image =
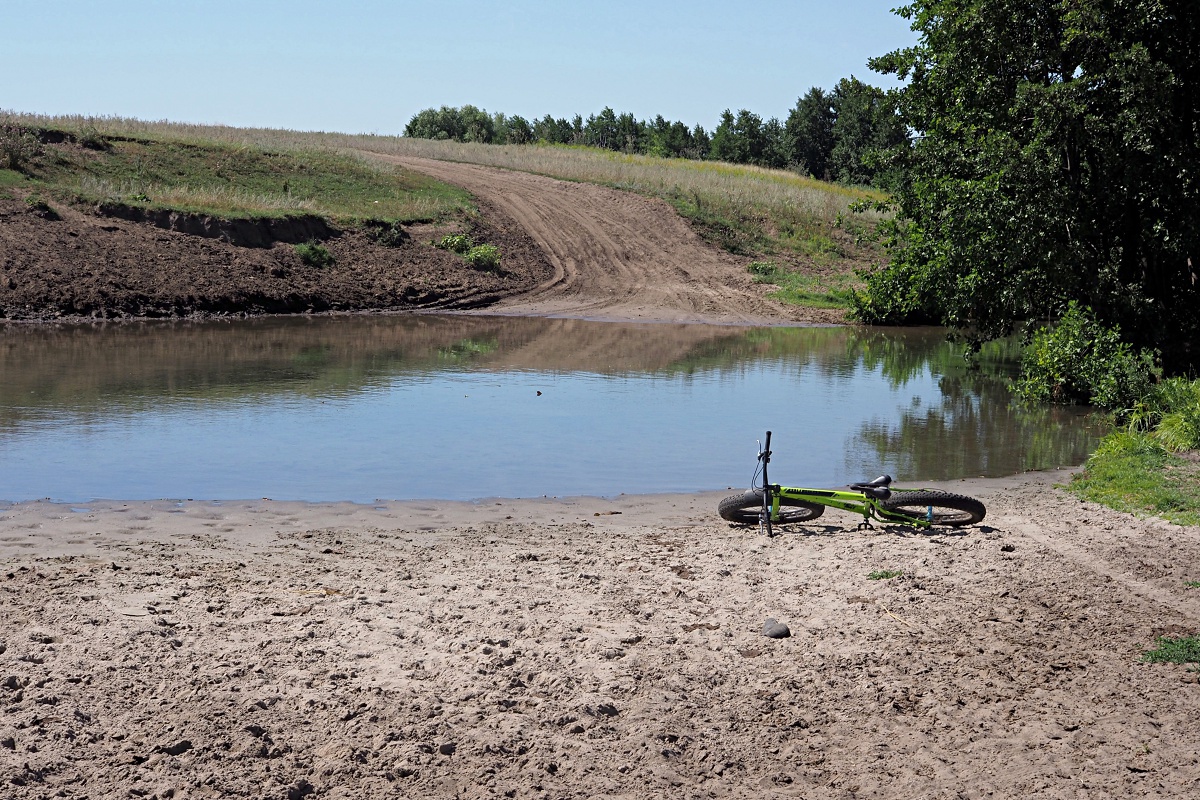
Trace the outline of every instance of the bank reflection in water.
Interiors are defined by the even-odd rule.
[[[972,372],[940,332],[605,323],[557,319],[431,315],[287,319],[87,326],[0,326],[0,499],[58,499],[190,497],[369,501],[378,498],[525,496],[702,490],[745,485],[753,469],[755,439],[772,427],[779,443],[776,477],[795,482],[839,484],[883,471],[914,479],[999,474],[1081,462],[1097,434],[1078,414],[1012,408],[1006,383],[1013,364],[999,352]]]

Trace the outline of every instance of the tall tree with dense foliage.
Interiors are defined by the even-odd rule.
[[[833,147],[833,129],[836,116],[832,96],[819,87],[812,87],[806,94],[798,99],[796,105],[789,114],[784,124],[791,147],[791,162],[818,179],[828,180],[832,178],[829,160]]]
[[[878,157],[880,152],[889,148],[908,145],[907,132],[890,104],[886,102],[885,92],[852,76],[841,80],[830,95],[833,118],[830,134],[830,147],[827,159],[829,172],[840,183],[867,185],[876,183],[880,172]]]
[[[917,0],[897,10],[921,37],[916,45],[872,60],[872,68],[908,82],[890,95],[905,123],[918,133],[913,145],[894,148],[890,159],[904,177],[893,187],[898,211],[892,264],[872,277],[858,311],[868,321],[941,321],[986,337],[1007,333],[1019,321],[1062,314],[1073,300],[1092,309],[1101,325],[1119,327],[1127,342],[1161,348],[1167,369],[1181,370],[1196,363],[1195,343],[1200,331],[1200,5],[1194,0]]]

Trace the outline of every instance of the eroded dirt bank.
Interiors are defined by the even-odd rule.
[[[52,218],[40,217],[18,199],[0,199],[0,319],[40,320],[70,318],[158,317],[339,311],[475,308],[541,284],[552,270],[530,239],[517,227],[480,222],[481,235],[498,244],[509,256],[501,273],[471,269],[462,259],[428,244],[437,229],[417,228],[397,247],[382,246],[363,230],[339,232],[321,242],[336,258],[332,267],[305,266],[290,243],[262,242],[268,246],[241,246],[223,238],[160,228],[152,220],[132,221],[55,205]]]
[[[853,518],[831,511],[815,526],[768,541],[715,519],[716,495],[363,506],[268,503],[105,503],[77,509],[28,502],[0,510],[0,783],[5,797],[836,797],[1189,798],[1200,792],[1200,686],[1193,671],[1138,660],[1156,635],[1195,634],[1200,623],[1200,596],[1185,587],[1200,559],[1197,532],[1081,503],[1051,486],[1062,474],[951,484],[988,502],[989,516],[980,527],[928,536],[893,527],[856,532]],[[760,635],[769,616],[790,625],[792,637],[776,640]],[[869,580],[875,570],[902,570],[902,578]]]

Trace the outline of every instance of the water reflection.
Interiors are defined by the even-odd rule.
[[[425,315],[0,328],[0,498],[11,500],[50,496],[59,499],[186,497],[233,498],[265,496],[307,500],[603,494],[710,489],[749,482],[755,441],[768,426],[777,433],[776,477],[794,483],[841,483],[887,471],[907,479],[999,474],[1081,462],[1098,435],[1078,414],[1011,407],[1007,387],[1012,355],[997,348],[978,371],[966,370],[959,351],[934,330],[885,331],[842,328],[741,328],[695,325],[635,325],[555,319]]]

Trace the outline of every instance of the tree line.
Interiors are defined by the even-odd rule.
[[[404,128],[405,137],[491,144],[530,144],[539,143],[589,146],[628,153],[699,160],[713,160],[798,171],[821,179],[853,184],[886,184],[889,176],[875,157],[880,150],[907,142],[907,130],[886,102],[886,92],[852,77],[841,80],[830,92],[815,86],[800,98],[784,120],[773,117],[767,120],[748,110],[724,110],[714,131],[657,116],[652,120],[639,120],[629,113],[616,113],[610,106],[585,118],[577,114],[570,120],[549,115],[530,121],[521,116],[487,112],[474,106],[430,108],[416,113]]]

